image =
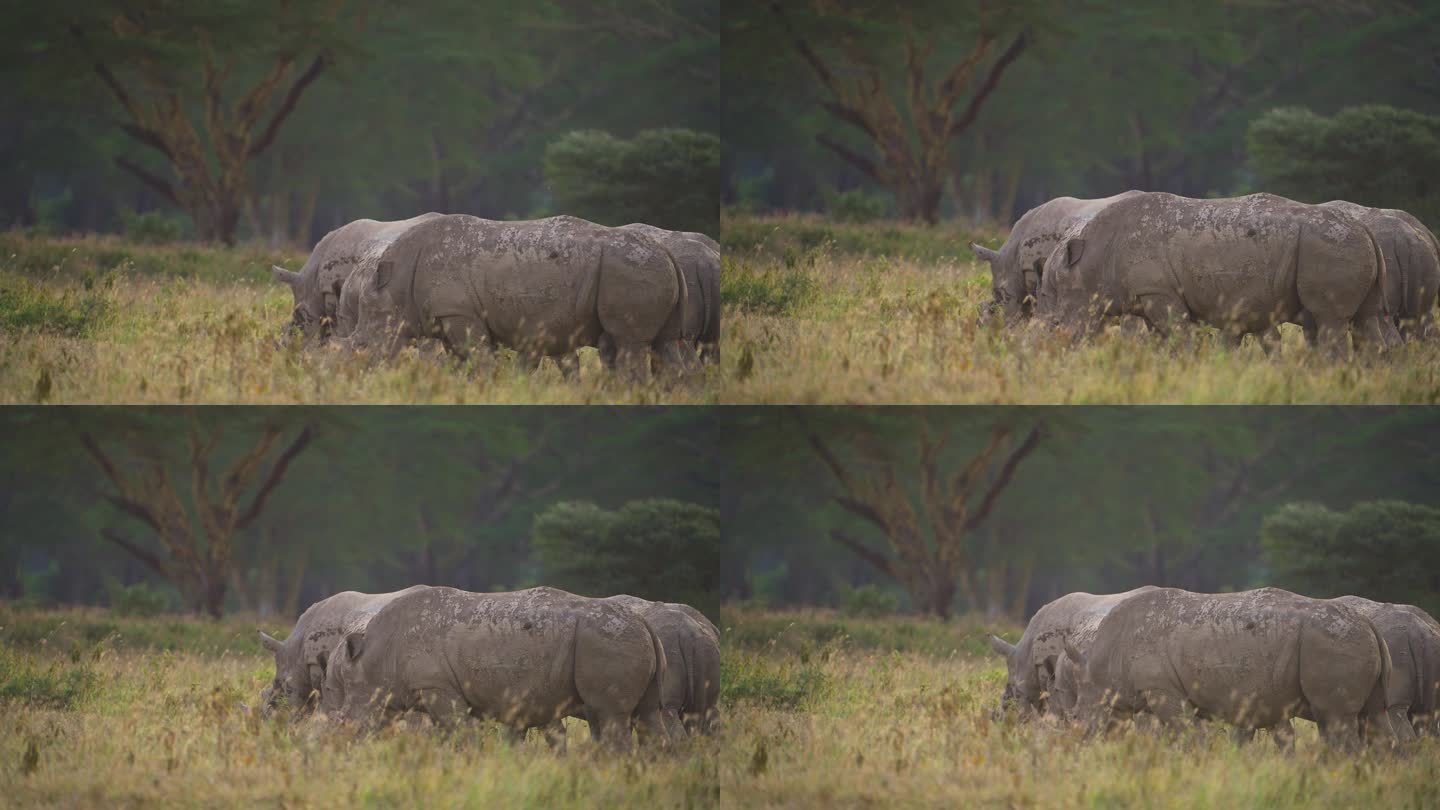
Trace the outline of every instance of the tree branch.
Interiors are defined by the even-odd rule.
[[[252,500],[248,508],[234,524],[237,530],[245,529],[259,517],[270,494],[284,476],[290,463],[306,448],[313,438],[314,432],[312,427],[306,426],[292,443],[282,454],[271,468],[266,479]]]
[[[176,205],[181,205],[178,196],[170,183],[123,157],[115,157],[116,164],[121,168],[129,172],[146,185]]]
[[[1037,448],[1043,434],[1041,426],[1035,426],[1017,449],[1009,456],[996,479],[991,485],[979,507],[968,519],[965,524],[965,531],[971,531],[978,527],[987,517],[1000,493],[1009,485],[1020,462]]]
[[[306,70],[301,74],[291,86],[284,99],[259,139],[252,143],[246,154],[247,158],[257,156],[271,145],[275,138],[281,124],[293,111],[300,98],[311,83],[320,75],[327,63],[324,55],[317,55]]]
[[[170,571],[158,557],[150,552],[129,541],[122,536],[110,529],[101,529],[101,536],[123,549],[158,573],[165,579],[173,581]]]
[[[998,84],[1000,78],[1008,67],[1018,58],[1028,45],[1028,35],[1022,32],[998,59],[952,129],[952,136],[958,135],[969,127],[978,116],[981,107]]]
[[[897,580],[901,579],[891,560],[882,554],[851,537],[840,529],[832,529],[830,533],[832,538],[850,550],[863,560],[888,576]]]
[[[876,165],[869,159],[823,134],[816,134],[816,141],[834,153],[855,168],[876,182],[883,182]]]

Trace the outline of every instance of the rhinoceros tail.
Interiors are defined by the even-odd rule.
[[[667,662],[663,647],[652,627],[642,617],[640,620],[651,640],[655,658],[655,664],[651,679],[636,709],[636,715],[642,717],[651,712],[655,712],[664,708],[662,701],[662,686],[667,670]]]
[[[662,336],[671,339],[683,339],[686,335],[698,334],[699,326],[694,333],[689,328],[687,316],[688,302],[688,286],[677,261],[672,253],[656,240],[656,244],[674,274],[677,290],[671,304],[671,315],[663,327]]]
[[[1380,678],[1372,689],[1365,706],[1367,714],[1373,716],[1384,715],[1396,701],[1392,695],[1393,665],[1388,646],[1378,631],[1368,619],[1364,622],[1370,630],[1380,652],[1381,664]]]

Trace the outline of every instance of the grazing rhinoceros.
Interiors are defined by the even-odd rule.
[[[1059,659],[1064,656],[1064,639],[1071,636],[1084,650],[1093,632],[1084,628],[1098,626],[1099,621],[1116,605],[1136,594],[1151,590],[1154,586],[1144,586],[1124,593],[1099,595],[1081,592],[1067,594],[1041,607],[1031,619],[1019,642],[1013,645],[993,635],[988,639],[992,649],[1006,659],[1007,681],[1001,697],[1001,708],[1014,703],[1028,716],[1032,711],[1043,713],[1054,697],[1053,685]]]
[[[298,715],[308,713],[317,704],[330,653],[344,634],[364,627],[371,617],[393,599],[415,588],[390,593],[370,594],[351,591],[341,592],[315,603],[302,613],[284,642],[259,631],[261,645],[275,657],[276,672],[272,682],[261,694],[260,707],[263,714],[268,715],[281,705],[282,701]]]
[[[1077,717],[1092,733],[1139,712],[1152,713],[1166,729],[1181,730],[1196,715],[1223,720],[1242,729],[1287,729],[1291,717],[1306,715],[1318,724],[1322,736],[1331,746],[1353,748],[1361,741],[1362,725],[1388,730],[1387,698],[1392,666],[1386,644],[1373,624],[1352,607],[1271,588],[1228,594],[1200,594],[1165,587],[1132,596],[1104,617],[1088,652],[1067,644],[1066,653],[1073,661],[1078,684]]]
[[[569,217],[513,222],[491,221],[465,215],[447,215],[417,224],[396,239],[377,260],[367,286],[357,291],[359,315],[350,339],[357,345],[377,345],[389,355],[409,339],[438,338],[452,352],[464,358],[474,348],[512,347],[532,361],[544,356],[562,357],[582,346],[597,346],[602,337],[614,342],[620,365],[633,375],[644,375],[651,350],[665,366],[684,368],[683,338],[688,297],[683,275],[668,251],[649,236]]]
[[[396,598],[372,618],[365,629],[346,634],[332,653],[320,704],[328,716],[369,726],[416,708],[426,713],[441,727],[452,727],[469,715],[492,718],[508,727],[513,738],[530,728],[546,728],[583,707],[599,728],[601,740],[614,749],[629,749],[632,718],[640,720],[641,732],[663,742],[668,738],[659,702],[666,669],[663,647],[644,620],[620,606],[546,587],[506,593],[474,593],[446,587],[427,587]]]
[[[1431,338],[1436,336],[1434,313],[1440,285],[1440,242],[1419,220],[1402,210],[1367,207],[1344,201],[1332,201],[1322,204],[1341,211],[1365,225],[1379,245],[1386,264],[1385,295],[1394,323],[1405,337]]]
[[[395,221],[356,220],[328,233],[314,248],[300,272],[294,272],[272,265],[272,277],[290,286],[295,303],[289,328],[298,331],[308,343],[314,343],[329,338],[334,328],[341,288],[346,279],[357,269],[373,263],[378,256],[396,237],[413,225],[441,216],[432,212],[405,220]]]
[[[1038,292],[1044,263],[1062,236],[1075,225],[1085,221],[1112,203],[1140,193],[1132,190],[1108,197],[1096,199],[1058,197],[1029,210],[1013,226],[1005,242],[997,252],[971,241],[970,246],[976,255],[990,264],[992,279],[992,302],[982,308],[982,317],[987,317],[998,309],[1003,311],[1007,326],[1031,316],[1032,305]]]
[[[1357,341],[1380,347],[1388,344],[1382,322],[1386,311],[1383,292],[1384,258],[1366,227],[1331,208],[1307,205],[1266,194],[1219,200],[1200,200],[1146,191],[1112,203],[1063,238],[1046,261],[1036,313],[1047,323],[1095,330],[1104,315],[1140,314],[1162,336],[1176,323],[1196,321],[1214,324],[1232,335],[1267,334],[1275,324],[1313,318],[1319,342],[1335,351],[1346,347],[1347,328],[1353,324]]]
[[[1379,631],[1389,650],[1393,666],[1392,689],[1389,708],[1392,728],[1401,739],[1408,739],[1415,732],[1428,735],[1440,733],[1440,628],[1421,610],[1412,606],[1377,602],[1357,596],[1341,596],[1332,601],[1350,606],[1368,618]]]
[[[701,613],[688,605],[651,601],[628,595],[618,595],[605,600],[619,605],[643,618],[659,638],[665,651],[667,670],[661,693],[663,712],[672,738],[677,739],[690,734],[711,734],[717,718],[720,683],[720,657],[718,629]]]
[[[671,253],[685,278],[688,298],[685,338],[694,347],[703,362],[718,362],[721,318],[719,285],[720,261],[718,243],[702,233],[671,231],[641,223],[632,223],[621,228],[642,233],[657,241]]]

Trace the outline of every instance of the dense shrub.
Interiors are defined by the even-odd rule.
[[[545,180],[560,212],[608,225],[642,222],[668,229],[698,231],[718,236],[718,198],[720,163],[720,140],[714,135],[682,129],[644,130],[628,141],[601,131],[572,131],[548,146],[544,161]]]
[[[842,592],[842,613],[847,616],[873,618],[881,618],[895,614],[899,608],[899,599],[896,594],[873,584],[868,584],[853,588],[845,588]]]
[[[877,221],[885,217],[889,209],[886,197],[859,189],[849,191],[828,193],[825,198],[825,205],[828,216],[835,221],[849,223],[865,223]]]

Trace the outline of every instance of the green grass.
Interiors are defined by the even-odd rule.
[[[281,327],[290,319],[293,301],[289,290],[269,279],[270,264],[299,269],[306,254],[242,246],[231,249],[193,244],[147,245],[110,237],[50,238],[0,231],[0,403],[51,402],[84,403],[609,403],[712,402],[719,399],[723,377],[711,366],[679,382],[658,379],[636,384],[604,370],[594,349],[581,350],[581,380],[566,382],[553,362],[532,373],[505,350],[491,369],[466,368],[446,357],[409,350],[387,363],[330,349],[305,353],[279,342]]]
[[[1127,729],[1103,740],[1087,741],[1076,730],[1045,722],[1023,725],[1011,717],[991,719],[1006,675],[1003,661],[970,643],[987,625],[972,618],[943,622],[905,618],[865,620],[866,643],[854,642],[856,626],[832,611],[759,611],[731,606],[722,614],[722,629],[736,642],[725,651],[725,736],[720,751],[720,777],[725,804],[736,807],[806,808],[811,807],[1250,808],[1434,807],[1440,768],[1440,740],[1428,739],[1405,752],[1373,751],[1356,756],[1332,754],[1319,742],[1313,723],[1296,721],[1299,739],[1294,753],[1281,753],[1263,737],[1247,748],[1232,744],[1224,727],[1213,723],[1186,740],[1170,741]],[[913,638],[933,639],[930,644],[907,646]],[[895,648],[880,643],[886,635],[898,639]],[[1011,639],[1020,628],[1000,626]]]
[[[998,235],[968,234],[948,226],[843,225],[809,217],[726,217],[722,282],[725,340],[723,401],[741,403],[1313,403],[1432,403],[1440,401],[1440,343],[1412,343],[1379,357],[1331,358],[1308,349],[1297,326],[1282,325],[1282,350],[1270,357],[1252,340],[1235,350],[1220,344],[1213,330],[1199,329],[1194,339],[1163,342],[1148,334],[1123,334],[1117,326],[1077,344],[1035,325],[1008,331],[978,322],[979,306],[990,298],[989,266],[975,260],[965,243],[974,235],[992,246],[1004,240]]]
[[[397,727],[359,738],[316,719],[292,725],[280,719],[265,720],[239,706],[256,698],[273,673],[273,663],[254,638],[255,617],[232,617],[219,622],[189,618],[134,619],[111,616],[100,610],[22,610],[7,605],[0,634],[0,783],[6,786],[0,805],[31,807],[201,806],[366,807],[704,808],[718,806],[717,738],[687,740],[672,751],[614,755],[591,744],[583,721],[569,720],[568,753],[555,755],[537,734],[516,747],[504,742],[496,725],[478,722],[450,736],[426,727]]]

